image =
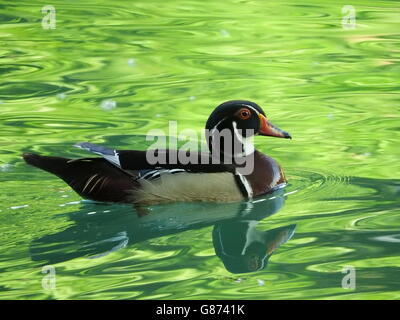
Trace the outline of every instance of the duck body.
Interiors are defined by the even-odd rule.
[[[245,187],[241,188],[242,182],[235,173],[229,171],[215,172],[192,172],[181,169],[145,171],[144,177],[154,174],[157,179],[151,180],[139,178],[140,188],[133,190],[131,202],[143,204],[154,204],[163,202],[194,201],[223,202],[232,202],[244,200],[271,192],[285,185],[286,181],[282,170],[278,163],[273,159],[256,150],[254,153],[255,163],[255,169],[251,174],[242,176],[248,183],[252,194],[248,195]]]
[[[90,143],[80,143],[75,146],[101,156],[93,158],[72,159],[39,155],[30,153],[23,154],[24,160],[29,164],[51,173],[62,179],[83,198],[103,202],[113,202],[132,203],[136,205],[150,205],[162,203],[183,201],[232,202],[247,200],[275,190],[285,185],[286,179],[280,166],[274,159],[254,149],[249,152],[245,150],[245,141],[249,137],[237,134],[237,127],[247,125],[240,122],[241,118],[235,117],[235,113],[242,112],[245,120],[249,120],[247,112],[252,112],[256,118],[254,132],[259,133],[264,125],[265,135],[272,135],[286,138],[290,136],[285,132],[273,126],[269,129],[265,122],[262,109],[255,104],[248,101],[235,100],[220,105],[211,115],[207,123],[206,129],[212,129],[207,136],[210,149],[210,153],[191,153],[190,159],[198,159],[189,163],[179,161],[169,161],[172,154],[174,159],[181,159],[180,152],[188,155],[186,151],[171,150],[149,150],[157,155],[164,154],[166,161],[162,163],[153,163],[149,160],[148,151],[132,150],[120,150],[110,149]],[[233,132],[232,146],[236,143],[241,151],[239,155],[227,155],[226,150],[227,144],[211,148],[216,137],[214,132],[226,128],[228,133]],[[251,163],[251,170],[243,171],[243,163]],[[215,155],[218,155],[219,162],[215,163]],[[232,120],[233,128],[228,127]],[[226,112],[218,113],[222,109]],[[233,120],[229,118],[232,114]]]

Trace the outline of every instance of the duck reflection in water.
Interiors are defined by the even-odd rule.
[[[104,256],[128,246],[136,245],[144,241],[190,230],[208,227],[214,225],[212,235],[215,252],[229,272],[238,273],[253,272],[265,268],[269,259],[275,250],[293,236],[296,225],[291,225],[263,231],[257,228],[257,224],[262,220],[277,212],[282,208],[285,198],[284,190],[280,189],[252,202],[242,202],[225,204],[205,203],[179,203],[152,207],[147,215],[138,215],[130,206],[108,206],[92,203],[84,204],[79,211],[70,213],[69,218],[75,223],[63,231],[41,237],[31,242],[30,251],[32,260],[45,264],[53,264],[81,257],[92,259]]]
[[[226,269],[232,273],[241,273],[252,272],[264,269],[267,265],[269,258],[278,247],[289,240],[294,235],[295,225],[291,225],[265,231],[256,229],[257,221],[252,220],[250,221],[235,221],[222,223],[218,223],[214,226],[213,233],[213,242],[216,254],[223,262]]]

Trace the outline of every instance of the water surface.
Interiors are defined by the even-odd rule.
[[[163,1],[37,1],[0,1],[0,111],[0,299],[357,299],[396,299],[400,297],[399,250],[400,234],[399,113],[400,3],[396,1],[358,1],[354,3],[322,1]],[[250,99],[262,106],[273,123],[292,134],[293,141],[259,137],[255,147],[280,161],[290,182],[284,191],[261,198],[250,210],[248,204],[175,204],[151,207],[149,215],[139,218],[131,206],[99,204],[83,201],[59,179],[22,163],[19,155],[26,151],[80,158],[87,155],[70,146],[83,140],[123,148],[145,149],[150,143],[144,139],[150,129],[168,129],[168,120],[178,121],[178,129],[190,128],[201,131],[208,116],[216,105],[230,99]],[[56,29],[43,29],[41,8],[50,3],[56,10]],[[42,288],[42,267],[51,265],[56,273],[56,289]],[[356,269],[356,286],[354,290],[342,288],[343,269],[346,265]],[[355,29],[342,27],[343,5],[353,5],[356,11]],[[259,241],[244,253],[240,236],[250,231]]]

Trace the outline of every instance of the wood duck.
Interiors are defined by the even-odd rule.
[[[139,206],[181,201],[233,202],[251,199],[260,195],[271,192],[284,186],[286,182],[282,169],[274,159],[254,149],[250,141],[252,137],[256,135],[291,138],[289,134],[273,125],[268,121],[264,112],[256,103],[243,100],[232,100],[221,104],[211,113],[206,124],[206,137],[210,152],[201,152],[161,149],[143,151],[135,150],[116,150],[86,142],[76,144],[77,147],[102,156],[103,157],[72,159],[27,153],[22,156],[27,163],[54,174],[63,180],[82,197],[93,201],[132,203]],[[153,156],[166,161],[154,163],[149,160],[149,151]],[[192,161],[184,161],[180,159],[192,159]]]

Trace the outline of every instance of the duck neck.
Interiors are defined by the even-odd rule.
[[[240,129],[237,128],[236,122],[232,122],[232,125],[228,127],[221,130],[220,131],[217,125],[208,135],[208,143],[209,149],[213,156],[217,156],[226,160],[233,160],[239,158],[244,158],[249,156],[253,154],[255,150],[253,143],[254,134],[243,135]]]

